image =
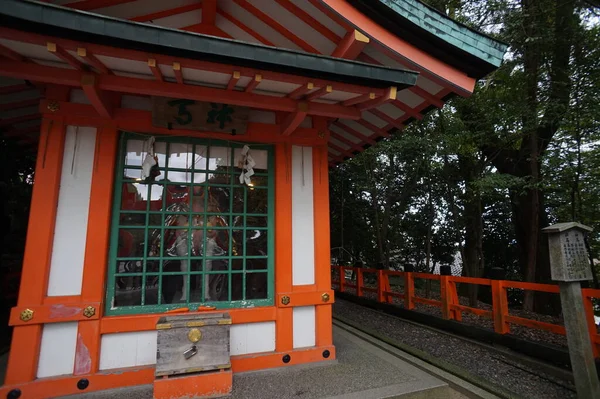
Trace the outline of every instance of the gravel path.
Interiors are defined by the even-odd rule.
[[[488,381],[526,398],[559,399],[576,398],[575,388],[572,383],[533,369],[527,365],[520,363],[517,357],[513,358],[487,349],[479,345],[406,322],[401,319],[378,312],[340,299],[336,299],[333,314],[360,324],[388,338],[420,350],[446,361]]]

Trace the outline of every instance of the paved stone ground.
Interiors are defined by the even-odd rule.
[[[337,353],[337,361],[332,363],[312,366],[308,365],[274,370],[235,375],[233,391],[229,399],[287,399],[291,398],[312,399],[320,398],[339,399],[368,399],[398,397],[416,399],[434,398],[463,399],[467,397],[450,388],[447,383],[411,365],[392,353],[381,349],[362,339],[344,330],[334,327],[334,342]],[[71,396],[69,399],[152,399],[152,385]]]
[[[417,349],[444,360],[472,374],[506,389],[524,398],[541,399],[565,399],[577,397],[573,383],[542,371],[520,361],[516,353],[501,354],[481,346],[450,335],[410,323],[396,317],[379,312],[336,298],[333,314],[361,325],[370,330],[375,331],[382,336]]]

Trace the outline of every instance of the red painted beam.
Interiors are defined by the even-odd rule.
[[[349,32],[355,28],[352,25],[348,23],[342,18],[334,11],[322,3],[322,0],[309,0],[312,5],[318,9],[327,16],[341,26],[348,32]]]
[[[357,30],[353,30],[347,33],[343,40],[339,43],[338,47],[334,50],[331,56],[340,58],[351,59],[355,59],[362,51],[369,42],[370,40],[369,38]]]
[[[78,2],[69,4],[65,6],[75,9],[79,10],[88,11],[96,9],[108,7],[121,4],[132,2],[137,0],[86,0]]]
[[[237,4],[252,14],[270,27],[305,51],[312,53],[318,54],[319,53],[315,48],[311,46],[303,40],[299,38],[284,27],[268,15],[263,12],[246,0],[232,0]]]
[[[291,99],[241,92],[234,92],[220,89],[190,85],[185,85],[112,75],[99,75],[97,79],[98,89],[126,93],[191,99],[199,101],[213,101],[255,108],[261,108],[276,111],[293,112],[297,111],[297,102]],[[81,72],[61,68],[50,67],[28,63],[22,63],[11,61],[0,63],[0,75],[16,78],[31,80],[75,87],[81,87]],[[358,119],[362,116],[357,109],[336,104],[312,103],[309,106],[308,114],[343,119]]]
[[[79,47],[77,50],[77,55],[82,58],[86,60],[87,63],[95,68],[102,74],[111,74],[112,72],[98,59],[90,52],[86,48]]]
[[[203,3],[199,2],[165,10],[160,11],[144,15],[131,18],[129,18],[130,21],[141,22],[146,22],[175,15],[192,11],[197,10],[203,8]]]
[[[85,71],[86,69],[83,64],[70,54],[63,48],[52,42],[48,42],[47,47],[48,51],[64,61],[74,68],[80,71]]]
[[[308,91],[313,90],[314,86],[315,85],[311,82],[306,83],[308,84],[304,84],[299,87],[287,95],[288,98],[294,99],[298,99],[305,95]]]
[[[307,77],[276,72],[242,67],[203,61],[187,59],[184,67],[189,68],[214,72],[232,74],[236,69],[244,76],[253,76],[257,73],[261,74],[265,80],[271,80],[296,84],[306,84]],[[166,65],[181,61],[181,59],[169,56],[149,53],[91,44],[86,44],[87,50],[93,53],[93,54],[142,62],[147,63],[149,56],[156,59],[157,63]],[[47,42],[47,38],[43,36],[27,32],[14,30],[0,27],[0,37],[4,37],[11,40],[21,41],[45,46]],[[385,90],[357,84],[336,83],[336,90],[361,94],[374,92],[378,95],[382,95]],[[76,51],[77,47],[81,47],[81,43],[65,39],[55,38],[56,44],[68,50]],[[311,79],[315,86],[322,87],[332,82],[320,79]]]
[[[405,125],[398,120],[395,119],[391,117],[384,112],[377,109],[370,109],[369,112],[388,123],[391,126],[401,130],[404,129]]]
[[[367,101],[372,100],[376,98],[375,93],[365,93],[367,94],[360,95],[356,97],[352,98],[349,99],[342,102],[342,105],[346,106],[350,106],[366,102]]]
[[[202,23],[205,24],[214,26],[216,21],[217,4],[217,0],[202,0]]]
[[[179,84],[184,84],[183,76],[182,73],[181,69],[181,65],[179,62],[175,62],[174,64],[173,62],[173,69],[176,80]]]
[[[397,96],[397,89],[395,86],[391,86],[382,97],[375,98],[365,102],[358,105],[357,108],[362,111],[377,107],[383,104],[396,100]]]
[[[14,61],[23,61],[23,62],[27,61],[25,57],[9,48],[2,45],[0,45],[0,56],[7,58]]]
[[[234,71],[234,73],[232,74],[227,86],[227,90],[233,90],[235,87],[241,76],[240,72],[238,71]]]
[[[196,24],[181,28],[181,30],[208,35],[219,37],[223,37],[233,39],[233,37],[217,27],[213,25],[208,25],[204,23],[199,23],[201,24]]]
[[[444,102],[440,99],[436,97],[432,94],[417,85],[410,88],[415,94],[439,108],[441,108],[444,106]]]
[[[4,111],[9,110],[29,107],[33,106],[38,105],[41,99],[39,98],[35,98],[33,99],[26,100],[10,103],[8,103],[0,104],[0,111]]]
[[[301,19],[303,22],[311,28],[319,32],[323,36],[332,42],[336,44],[340,41],[340,37],[316,19],[301,8],[297,6],[289,0],[276,0],[276,2],[286,9],[294,16]]]
[[[247,93],[251,93],[260,83],[262,81],[262,77],[260,74],[256,74],[252,80],[248,83],[244,91]]]
[[[356,151],[361,152],[364,150],[358,143],[353,142],[342,135],[333,131],[330,131],[330,134],[331,138],[335,138],[337,140],[342,142],[351,147],[351,149]]]
[[[96,84],[96,76],[92,74],[84,74],[81,81],[82,87],[87,97],[91,104],[96,110],[100,116],[107,118],[112,119],[113,111],[113,106],[110,102],[105,93],[101,92],[98,88]]]
[[[255,38],[259,42],[266,45],[276,47],[273,43],[256,32],[248,27],[244,24],[231,15],[224,11],[218,8],[218,13],[225,18],[238,27]]]
[[[299,102],[297,111],[288,115],[285,119],[282,124],[282,135],[287,136],[291,135],[300,125],[307,115],[308,108],[308,104],[305,102]]]
[[[406,114],[419,120],[423,119],[423,115],[417,111],[406,104],[399,100],[394,100],[393,99],[392,104],[401,110]]]
[[[422,49],[406,41],[382,27],[355,8],[348,1],[328,0],[320,0],[324,6],[334,13],[332,17],[338,24],[342,18],[354,27],[359,27],[368,36],[373,38],[396,54],[404,60],[403,64],[406,64],[409,68],[427,72],[427,74],[436,75],[442,80],[446,82],[445,87],[449,84],[461,91],[466,92],[472,92],[475,86],[476,80],[460,70],[449,65]],[[314,4],[313,0],[310,1]]]
[[[364,119],[360,119],[356,121],[356,122],[373,132],[373,133],[387,138],[392,136],[391,135],[391,134],[384,130],[378,127]]]
[[[311,94],[306,95],[306,100],[308,101],[312,101],[316,99],[326,95],[332,92],[333,90],[332,86],[330,85],[326,85],[315,91],[310,93]]]
[[[157,60],[150,58],[152,59],[148,59],[148,65],[152,73],[155,77],[156,80],[160,82],[164,81],[164,78],[160,69],[156,61]]]
[[[347,125],[340,122],[334,122],[333,125],[358,138],[361,140],[373,145],[377,143],[369,137],[359,132]]]
[[[347,150],[344,149],[339,146],[338,146],[330,141],[328,142],[328,146],[332,148],[342,154],[345,155],[350,158],[354,157],[354,154],[353,154]]]

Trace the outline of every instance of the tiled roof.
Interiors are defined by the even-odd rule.
[[[502,62],[503,56],[508,46],[505,44],[455,21],[436,10],[428,6],[417,0],[372,0],[378,1],[385,5],[407,20],[450,44],[495,66],[499,66]]]

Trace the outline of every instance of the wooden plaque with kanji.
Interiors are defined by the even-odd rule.
[[[246,133],[249,111],[247,107],[234,106],[226,104],[206,102],[202,102],[184,99],[177,99],[161,97],[152,97],[152,122],[154,126],[173,129],[185,129],[203,131],[217,132],[238,135],[242,135]]]

